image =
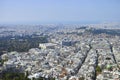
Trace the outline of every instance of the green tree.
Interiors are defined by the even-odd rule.
[[[101,74],[102,70],[99,65],[98,67],[97,65],[96,70],[96,74],[98,74],[96,75]]]

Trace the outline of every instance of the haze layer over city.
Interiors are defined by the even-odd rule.
[[[1,0],[0,3],[0,80],[120,80],[120,0]]]

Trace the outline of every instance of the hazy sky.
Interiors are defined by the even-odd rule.
[[[61,23],[68,22],[94,22],[101,21],[99,22],[114,21],[120,21],[120,0],[0,0],[0,23],[41,23],[54,22],[52,23],[61,22]]]

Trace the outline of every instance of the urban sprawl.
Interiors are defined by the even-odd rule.
[[[21,31],[17,29],[16,33],[13,29],[5,29],[1,27],[0,33],[1,31],[0,37],[4,37],[10,35],[15,36],[14,32],[15,33],[21,36],[26,35],[30,35],[33,33],[38,35],[42,34],[43,35],[47,35],[48,37],[48,42],[46,43],[39,43],[39,44],[38,48],[32,48],[30,49],[26,52],[20,52],[14,51],[10,52],[4,51],[4,54],[2,54],[0,59],[5,61],[4,64],[0,63],[0,71],[7,70],[12,70],[15,72],[16,69],[19,69],[19,72],[27,74],[26,73],[26,72],[29,74],[28,77],[30,79],[43,77],[45,80],[49,80],[51,78],[55,78],[55,80],[120,80],[120,36],[115,34],[113,35],[105,33],[95,34],[94,34],[89,31],[94,30],[96,30],[96,26],[101,26],[99,25],[93,25],[81,27],[77,25],[75,25],[75,27],[70,26],[70,29],[67,24],[65,28],[63,28],[65,26],[60,24],[56,27],[50,27],[47,24],[47,28],[43,29],[37,25],[37,26],[36,30],[32,32],[33,28],[27,32],[28,31]],[[104,27],[98,27],[97,29],[103,29],[103,28]],[[104,28],[106,30],[109,28],[107,27]],[[55,25],[49,25],[52,26],[57,26]],[[109,29],[110,30],[115,30],[113,29]],[[62,27],[61,29],[60,27],[61,25]]]

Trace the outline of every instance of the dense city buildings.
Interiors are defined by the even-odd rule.
[[[50,27],[47,28],[46,26],[45,30],[37,26],[37,27],[36,31],[38,28],[42,30],[40,31],[36,32],[21,33],[21,37],[23,34],[30,35],[41,36],[46,35],[48,41],[43,43],[39,43],[37,47],[32,48],[25,52],[16,52],[18,51],[4,52],[5,53],[1,55],[1,61],[3,61],[4,62],[0,62],[0,73],[11,70],[14,72],[18,72],[26,74],[28,74],[28,78],[32,80],[35,79],[42,78],[45,80],[51,80],[49,79],[53,78],[56,80],[120,80],[120,35],[119,31],[116,35],[115,33],[116,29],[107,29],[111,31],[109,31],[105,33],[104,32],[94,33],[95,30],[107,30],[106,27],[97,28],[97,26],[98,25],[82,25],[84,26],[78,25],[64,25],[63,24],[64,28],[59,29],[58,25],[51,25],[46,25]],[[7,32],[6,34],[1,34],[1,37],[6,36],[8,36]],[[13,38],[15,34],[11,34]],[[113,34],[109,34],[113,32],[114,34]],[[117,31],[119,30],[118,28]]]

